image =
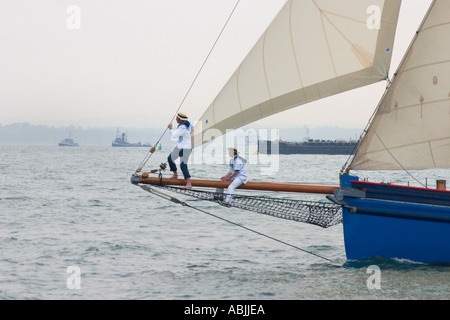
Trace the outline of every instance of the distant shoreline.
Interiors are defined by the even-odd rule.
[[[69,135],[70,132],[73,139],[81,145],[110,145],[115,138],[117,133],[117,127],[84,128],[75,126],[57,127],[41,125],[34,125],[26,123],[16,123],[5,125],[0,125],[0,145],[7,145],[25,144],[36,145],[51,145],[56,144]],[[314,139],[334,140],[339,139],[358,139],[363,129],[353,128],[325,127],[309,128],[304,126],[297,128],[279,128],[280,139],[287,141],[301,141],[308,136]],[[128,141],[154,144],[161,136],[166,128],[135,128],[119,127],[119,131],[127,133]],[[161,142],[164,144],[175,144],[170,138],[166,132]]]

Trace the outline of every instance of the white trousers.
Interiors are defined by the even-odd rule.
[[[231,201],[232,195],[233,195],[236,188],[245,183],[241,178],[235,177],[232,181],[232,183],[228,186],[227,191],[226,202],[230,203]]]

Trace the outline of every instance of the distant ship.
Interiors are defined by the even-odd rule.
[[[63,140],[59,143],[57,144],[60,146],[79,146],[79,144],[73,141],[73,140],[70,136],[70,135],[69,133],[69,138],[67,138]]]
[[[341,155],[352,155],[358,145],[358,140],[322,140],[306,139],[301,142],[292,142],[280,140],[273,141],[263,140],[259,140],[258,147],[258,152],[261,154],[316,154]],[[278,152],[276,152],[276,146],[278,143]]]
[[[127,138],[125,133],[119,134],[119,130],[117,130],[117,134],[116,138],[112,143],[112,147],[151,147],[151,145],[147,143],[141,144],[141,142],[135,143],[131,143],[127,141]]]

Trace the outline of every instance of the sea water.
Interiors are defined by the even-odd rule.
[[[0,234],[1,244],[0,267],[0,299],[62,299],[267,300],[334,299],[450,299],[450,268],[392,259],[352,262],[346,260],[341,224],[327,229],[236,209],[171,194],[190,205],[183,206],[151,194],[130,183],[130,177],[148,153],[147,148],[115,148],[108,146],[59,147],[55,146],[0,146]],[[337,185],[339,172],[348,157],[320,155],[280,155],[271,173],[260,169],[268,164],[248,163],[250,180],[258,181],[310,183]],[[206,161],[189,165],[193,178],[218,179],[228,171],[227,162],[217,163]],[[412,180],[410,174],[372,172],[374,182],[396,182]],[[147,163],[148,169],[158,168],[170,151],[164,149],[155,153]],[[285,196],[326,201],[323,195],[290,195]],[[448,172],[439,172],[439,178],[448,179]],[[427,181],[424,172],[418,179],[422,182]]]

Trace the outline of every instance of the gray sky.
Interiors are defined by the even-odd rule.
[[[116,126],[145,127],[165,127],[178,107],[237,0],[0,0],[0,125],[18,122],[56,126],[73,125],[87,127]],[[230,22],[181,109],[193,119],[200,116],[208,106],[283,5],[286,0],[241,0]],[[274,127],[291,126],[319,126],[364,127],[382,95],[386,84],[380,83],[316,102],[314,109],[305,105],[258,122],[258,125]],[[395,70],[432,0],[403,0],[395,45],[391,73]]]

